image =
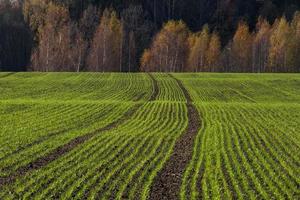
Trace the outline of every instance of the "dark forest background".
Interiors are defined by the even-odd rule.
[[[121,0],[0,0],[0,71],[124,71],[210,71],[233,72],[300,72],[300,16],[297,11],[300,7],[300,0]]]

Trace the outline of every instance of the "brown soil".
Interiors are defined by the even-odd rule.
[[[39,158],[24,166],[19,168],[12,174],[6,177],[0,177],[0,187],[6,185],[11,184],[19,177],[23,176],[32,171],[37,170],[45,166],[58,159],[69,152],[76,148],[78,146],[89,140],[93,137],[102,132],[107,131],[116,127],[120,124],[121,124],[130,119],[130,115],[131,117],[141,105],[142,104],[137,104],[134,106],[125,113],[122,117],[108,125],[107,126],[97,130],[93,132],[73,139],[69,142],[68,143],[58,147],[43,157]]]
[[[176,80],[179,86],[183,92],[187,101],[188,113],[188,117],[189,121],[188,126],[185,132],[176,142],[173,153],[163,168],[158,174],[155,179],[152,187],[150,193],[150,200],[161,200],[165,199],[168,200],[179,199],[179,194],[182,180],[184,172],[189,162],[192,158],[194,140],[199,131],[200,125],[200,117],[198,112],[196,108],[193,104],[190,96],[188,92],[181,82],[171,75],[170,76]]]
[[[16,179],[29,173],[35,170],[37,170],[47,165],[63,156],[77,147],[82,144],[89,140],[96,135],[102,132],[110,130],[115,128],[119,125],[125,123],[129,120],[132,115],[140,108],[142,104],[137,104],[134,106],[125,113],[122,117],[108,125],[91,133],[78,137],[63,145],[58,147],[46,155],[33,161],[30,163],[18,169],[12,174],[6,177],[0,177],[0,187],[6,185],[14,183]],[[153,95],[152,93],[151,99],[154,100],[157,98],[158,92],[158,88],[157,83],[153,76],[151,74],[150,76],[153,81],[154,87]],[[137,102],[141,99],[136,99]]]
[[[74,129],[67,129],[56,132],[50,133],[41,137],[31,143],[29,143],[23,146],[21,146],[16,150],[12,152],[11,153],[4,156],[5,157],[0,158],[0,162],[10,157],[11,156],[15,155],[21,152],[33,147],[33,146],[38,145],[48,140],[50,140],[55,137],[66,133],[73,130]],[[108,114],[110,112],[112,112],[113,108],[111,108],[101,114],[105,115]]]
[[[238,197],[235,189],[231,180],[230,176],[228,172],[228,170],[225,165],[225,161],[223,157],[221,157],[221,162],[222,164],[221,169],[226,181],[226,183],[227,183],[233,199],[238,199]]]
[[[150,101],[155,101],[157,98],[159,90],[158,84],[156,80],[152,74],[150,73],[148,73],[148,74],[152,81],[153,85],[153,92],[149,100]]]

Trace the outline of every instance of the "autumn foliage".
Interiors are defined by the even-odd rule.
[[[188,49],[188,45],[187,38],[188,40],[189,31],[186,25],[181,21],[170,21],[165,24],[161,31],[156,35],[150,49],[147,49],[144,54],[141,61],[142,66],[141,66],[144,71],[174,72],[179,72],[184,70],[187,63]]]
[[[202,27],[198,27],[198,31],[191,31],[186,23],[182,20],[171,20],[176,11],[171,9],[168,13],[169,20],[162,24],[156,23],[156,16],[151,20],[140,5],[130,5],[119,12],[111,8],[101,9],[90,4],[76,16],[73,15],[75,11],[56,1],[48,0],[26,0],[23,5],[10,5],[8,0],[0,4],[0,60],[0,70],[6,70],[15,63],[19,67],[29,63],[24,70],[41,71],[59,71],[134,72],[142,71],[147,72],[284,72],[300,72],[300,12],[295,12],[294,16],[287,17],[283,16],[278,18],[274,21],[268,21],[269,17],[263,14],[257,21],[256,26],[250,25],[245,21],[241,19],[231,31],[230,37],[226,38],[226,31],[210,24],[206,24]],[[22,19],[21,24],[8,23],[8,20],[18,20]],[[220,12],[219,20],[222,21],[222,12]],[[17,15],[22,9],[22,15]],[[267,12],[267,6],[263,13]]]
[[[247,23],[243,21],[239,23],[235,34],[232,40],[222,48],[221,40],[217,32],[209,30],[208,25],[205,25],[201,31],[193,34],[182,21],[171,21],[165,24],[162,29],[155,37],[150,49],[145,50],[144,54],[141,59],[141,70],[145,71],[174,72],[178,71],[201,72],[300,72],[300,13],[297,11],[292,21],[288,22],[285,17],[277,19],[272,25],[265,19],[259,18],[255,30],[251,31]]]

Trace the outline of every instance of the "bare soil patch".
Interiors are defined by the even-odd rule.
[[[176,81],[183,92],[187,101],[188,114],[188,118],[189,122],[184,134],[177,140],[172,155],[163,168],[159,173],[154,181],[153,185],[150,192],[150,200],[159,200],[166,199],[168,200],[179,199],[180,188],[184,172],[189,162],[192,158],[194,141],[199,130],[201,125],[200,118],[199,114],[195,106],[193,105],[192,100],[187,90],[183,85],[181,81],[170,75]]]
[[[153,92],[151,96],[149,101],[155,101],[157,98],[159,90],[158,84],[156,80],[152,74],[150,73],[148,73],[148,74],[152,81],[153,85]]]
[[[107,126],[90,133],[73,139],[69,142],[68,143],[58,147],[46,155],[33,161],[30,163],[18,169],[12,174],[6,177],[0,177],[0,187],[6,185],[11,184],[19,177],[26,175],[26,174],[39,169],[45,166],[58,159],[69,152],[76,148],[78,146],[84,143],[89,140],[93,137],[102,132],[110,130],[115,128],[120,124],[125,123],[138,109],[141,105],[142,104],[137,104],[134,106],[125,113],[122,117],[108,125]]]
[[[110,130],[115,128],[121,124],[126,123],[126,121],[130,120],[130,117],[140,108],[142,104],[136,104],[130,109],[121,117],[117,120],[106,126],[93,132],[73,139],[69,142],[68,143],[58,147],[46,155],[33,161],[30,163],[18,169],[12,174],[6,177],[0,177],[0,187],[6,185],[8,185],[14,183],[16,179],[29,173],[35,170],[37,170],[43,167],[60,158],[61,157],[92,138],[96,135],[101,133],[102,132]],[[154,91],[151,97],[152,101],[156,99],[158,94],[158,88],[157,83],[153,76],[151,74],[150,76],[153,81],[154,87]],[[139,101],[140,99],[135,100]]]

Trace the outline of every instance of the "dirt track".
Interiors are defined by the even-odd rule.
[[[148,73],[148,74],[152,81],[153,85],[153,92],[151,96],[149,101],[155,101],[157,98],[159,91],[158,83],[157,82],[154,77],[151,73]]]
[[[133,113],[135,113],[137,109],[141,106],[141,104],[137,104],[134,106],[125,113],[122,117],[103,128],[97,130],[93,132],[73,139],[69,142],[68,143],[58,147],[43,157],[39,158],[36,160],[18,169],[12,174],[10,176],[4,177],[0,177],[0,186],[10,184],[14,182],[16,178],[23,176],[28,173],[32,171],[37,170],[60,158],[62,156],[76,148],[78,146],[89,140],[96,135],[114,128],[128,120]]]
[[[196,108],[193,104],[190,96],[187,90],[180,81],[171,75],[169,76],[176,80],[176,81],[183,92],[187,101],[188,115],[189,123],[188,121],[188,126],[184,133],[176,142],[173,153],[163,168],[156,177],[150,192],[150,200],[160,200],[164,199],[168,200],[179,199],[179,194],[183,175],[188,163],[192,157],[194,140],[199,130],[200,126],[200,118],[198,112]]]
[[[12,75],[17,74],[15,72],[11,72],[9,73],[5,74],[7,75],[0,76],[0,78],[5,78]]]
[[[73,139],[69,142],[68,143],[58,147],[43,157],[39,158],[38,159],[33,161],[25,166],[21,167],[18,169],[12,174],[6,177],[0,177],[0,187],[6,185],[11,184],[19,177],[23,176],[32,171],[37,170],[60,158],[61,157],[74,149],[78,146],[84,143],[89,140],[96,135],[108,130],[113,129],[129,120],[132,115],[140,108],[142,104],[136,104],[124,114],[123,115],[122,117],[108,125],[107,126],[97,130],[93,132]],[[158,92],[158,88],[157,83],[153,76],[149,74],[149,75],[153,82],[154,86],[154,90],[150,98],[151,102],[157,98]],[[141,99],[138,99],[134,101],[138,101]],[[143,96],[139,97],[142,98]]]

